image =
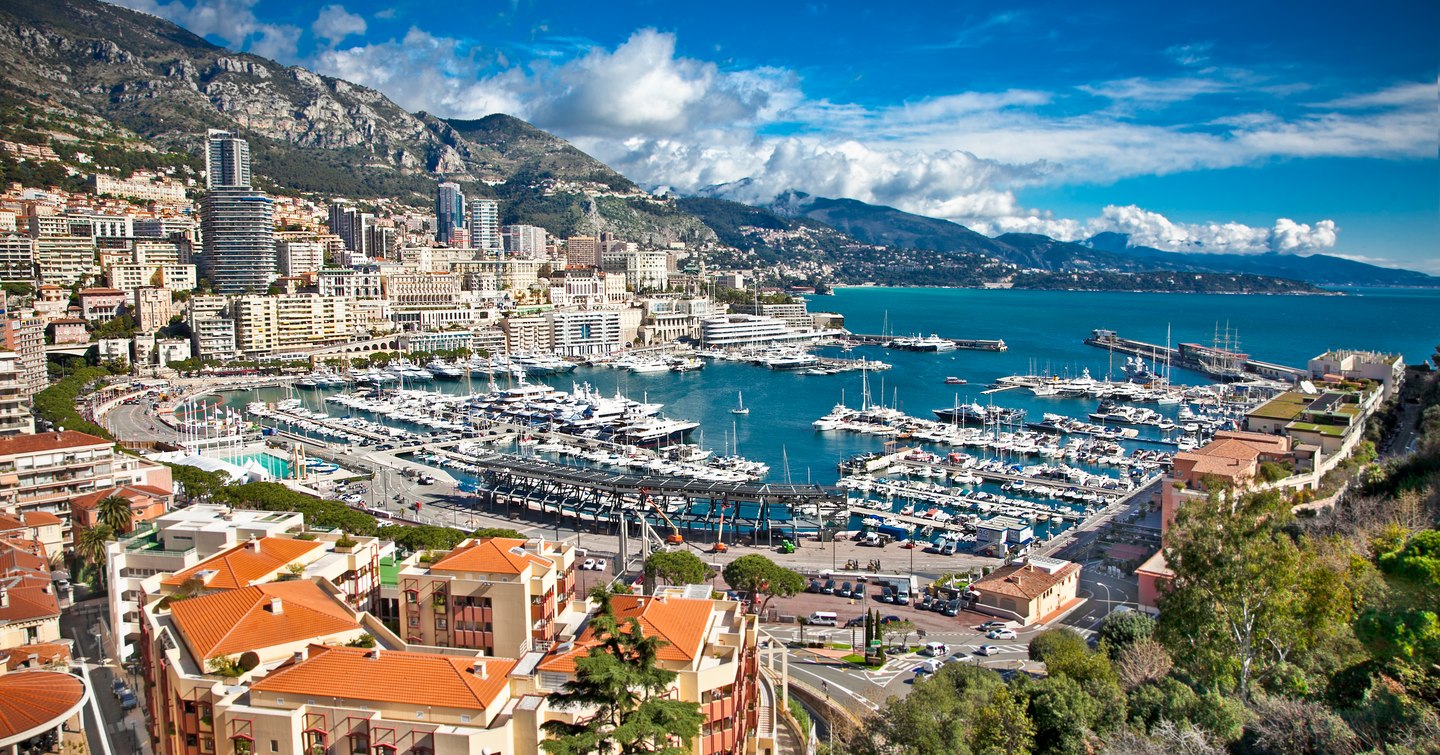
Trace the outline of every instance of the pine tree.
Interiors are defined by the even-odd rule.
[[[594,712],[574,723],[547,721],[541,729],[552,737],[540,743],[543,750],[551,755],[628,755],[644,753],[679,755],[688,751],[688,743],[700,734],[702,719],[698,704],[664,698],[678,674],[656,666],[659,649],[666,643],[658,637],[644,637],[639,621],[633,618],[622,626],[612,610],[610,593],[602,589],[591,595],[601,603],[591,625],[597,645],[576,662],[575,680],[566,683],[560,692],[550,695],[551,704],[560,709],[579,708],[582,714]]]

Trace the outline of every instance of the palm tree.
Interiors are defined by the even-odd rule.
[[[110,495],[99,501],[96,507],[99,522],[110,527],[113,531],[122,533],[127,532],[133,527],[133,512],[131,506],[131,501],[119,495]]]
[[[108,542],[113,539],[114,533],[113,529],[105,524],[98,524],[81,532],[77,538],[75,552],[82,560],[95,568],[99,576],[98,581],[103,583],[104,577],[104,571],[103,567],[106,563]]]

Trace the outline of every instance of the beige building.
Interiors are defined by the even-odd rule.
[[[144,333],[152,333],[168,324],[179,312],[174,302],[174,296],[171,290],[165,288],[150,286],[143,286],[133,289],[136,320],[139,330]]]
[[[172,488],[169,468],[128,455],[115,453],[114,444],[106,439],[70,430],[0,438],[0,510],[15,516],[37,511],[52,513],[62,520],[62,533],[67,543],[71,538],[70,499],[95,491],[123,485],[150,485],[167,491]]]
[[[591,236],[571,236],[566,241],[566,260],[568,265],[579,267],[598,268],[600,263],[599,239]]]
[[[96,260],[96,248],[94,239],[89,236],[59,235],[43,235],[35,239],[35,257],[39,280],[44,283],[68,287],[83,281],[95,281],[99,278]]]
[[[27,399],[49,385],[45,344],[46,320],[32,314],[17,313],[0,321],[0,329],[3,333],[4,348],[16,354],[22,389]]]
[[[158,202],[181,203],[186,201],[186,187],[181,183],[154,175],[136,174],[130,178],[124,179],[98,173],[92,175],[91,181],[97,195],[108,195],[118,197],[138,199],[147,202]]]
[[[1371,380],[1382,384],[1384,396],[1390,396],[1403,379],[1405,367],[1402,355],[1356,350],[1333,350],[1309,360],[1308,369],[1313,379]]]
[[[35,260],[35,242],[30,236],[12,232],[0,233],[0,282],[7,283],[23,282],[28,283],[34,281],[37,275]]]
[[[501,329],[506,335],[506,352],[510,354],[544,354],[552,352],[552,329],[550,323],[544,316],[510,316],[501,321]]]
[[[555,639],[563,618],[572,609],[575,564],[573,546],[533,539],[493,538],[467,541],[433,562],[420,561],[426,554],[415,554],[401,564],[398,578],[400,631],[409,643],[481,650],[488,655],[516,657],[530,650],[548,648]]]
[[[26,381],[18,354],[10,351],[0,351],[0,436],[34,433],[33,417],[30,412]]]
[[[1028,557],[1022,562],[1000,568],[973,584],[972,589],[980,594],[974,606],[976,610],[1027,626],[1042,621],[1048,621],[1059,616],[1063,611],[1078,605],[1078,588],[1081,564],[1044,557]]]
[[[231,314],[233,305],[228,297],[216,295],[191,297],[189,321],[192,333],[192,350],[194,357],[202,359],[227,359],[236,355],[236,324]]]
[[[247,295],[236,298],[233,303],[236,349],[247,355],[266,355],[303,352],[352,340],[360,333],[361,325],[351,299],[325,297],[315,294],[284,294],[272,296]]]
[[[381,282],[384,296],[391,304],[392,308],[451,306],[456,303],[460,290],[460,276],[450,273],[439,273],[404,271],[386,272],[382,274]]]
[[[130,263],[111,265],[107,274],[111,287],[127,291],[131,291],[142,286],[159,286],[171,291],[193,291],[197,285],[197,273],[195,265],[172,263]]]
[[[325,247],[321,242],[313,240],[281,240],[276,242],[277,257],[280,273],[284,276],[292,276],[319,271],[325,266]]]

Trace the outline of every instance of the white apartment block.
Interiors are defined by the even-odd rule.
[[[224,295],[193,296],[190,302],[190,325],[192,332],[192,355],[201,359],[227,359],[236,355],[236,338],[235,323],[231,316],[230,301]],[[162,364],[177,360],[163,360],[163,345],[156,345],[162,352]]]
[[[180,246],[172,242],[138,241],[134,244],[132,261],[134,264],[151,265],[182,264]]]
[[[547,235],[544,228],[530,225],[517,224],[503,227],[502,232],[503,248],[506,255],[527,258],[544,257],[546,247]]]
[[[584,311],[554,311],[546,314],[551,326],[551,351],[557,355],[569,357],[583,357],[609,354],[620,350],[623,346],[620,312],[611,310],[588,310]]]
[[[628,245],[602,253],[602,269],[609,273],[620,273],[624,275],[626,283],[632,290],[663,290],[668,287],[668,253],[662,250],[642,250],[632,248]]]
[[[43,283],[69,287],[83,280],[93,281],[97,279],[96,250],[94,239],[88,236],[57,235],[35,238],[35,256],[39,280]]]
[[[506,337],[506,352],[510,354],[540,354],[551,353],[553,327],[547,318],[540,316],[512,317],[502,320],[501,327]]]
[[[195,265],[173,263],[157,264],[132,264],[114,264],[108,269],[107,276],[110,287],[126,291],[132,291],[140,287],[155,286],[161,287],[169,291],[191,291],[197,286],[197,271]]]
[[[378,272],[358,270],[350,268],[333,268],[319,271],[316,277],[317,289],[320,295],[328,297],[346,297],[358,299],[380,298],[382,294],[381,277]]]
[[[779,318],[739,314],[730,314],[707,318],[701,321],[701,341],[708,347],[733,347],[779,343],[812,342],[819,334],[813,331],[796,331],[791,329]]]
[[[190,341],[179,339],[157,339],[155,343],[156,362],[163,366],[173,362],[180,362],[190,359],[193,353]],[[231,341],[233,345],[233,328],[231,334]]]
[[[32,396],[47,387],[49,383],[45,345],[45,334],[48,320],[35,314],[13,313],[11,317],[2,321],[4,337],[4,348],[17,354],[20,374],[26,397]]]
[[[280,273],[286,276],[296,276],[321,270],[325,264],[325,247],[321,242],[310,240],[284,240],[276,242],[277,256]]]
[[[126,239],[134,237],[134,217],[129,215],[73,214],[68,214],[72,221],[86,224],[89,228],[88,232],[92,239],[107,238],[121,238]]]
[[[19,355],[11,351],[0,351],[0,436],[34,433],[33,418],[28,408],[28,390]]]
[[[32,282],[36,277],[37,273],[35,261],[35,241],[29,236],[11,232],[0,234],[0,282],[6,283],[17,282]]]

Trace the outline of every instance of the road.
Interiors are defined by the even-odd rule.
[[[116,406],[104,417],[104,424],[116,438],[127,440],[173,442],[178,441],[178,434],[169,426],[156,420],[148,404]]]
[[[144,719],[140,709],[124,712],[113,692],[113,680],[120,678],[140,697],[135,679],[104,656],[101,632],[105,631],[106,606],[103,597],[96,597],[76,604],[61,614],[61,634],[75,641],[74,658],[76,667],[89,679],[93,698],[82,713],[89,751],[98,755],[141,753],[150,753],[148,737],[144,736]]]

